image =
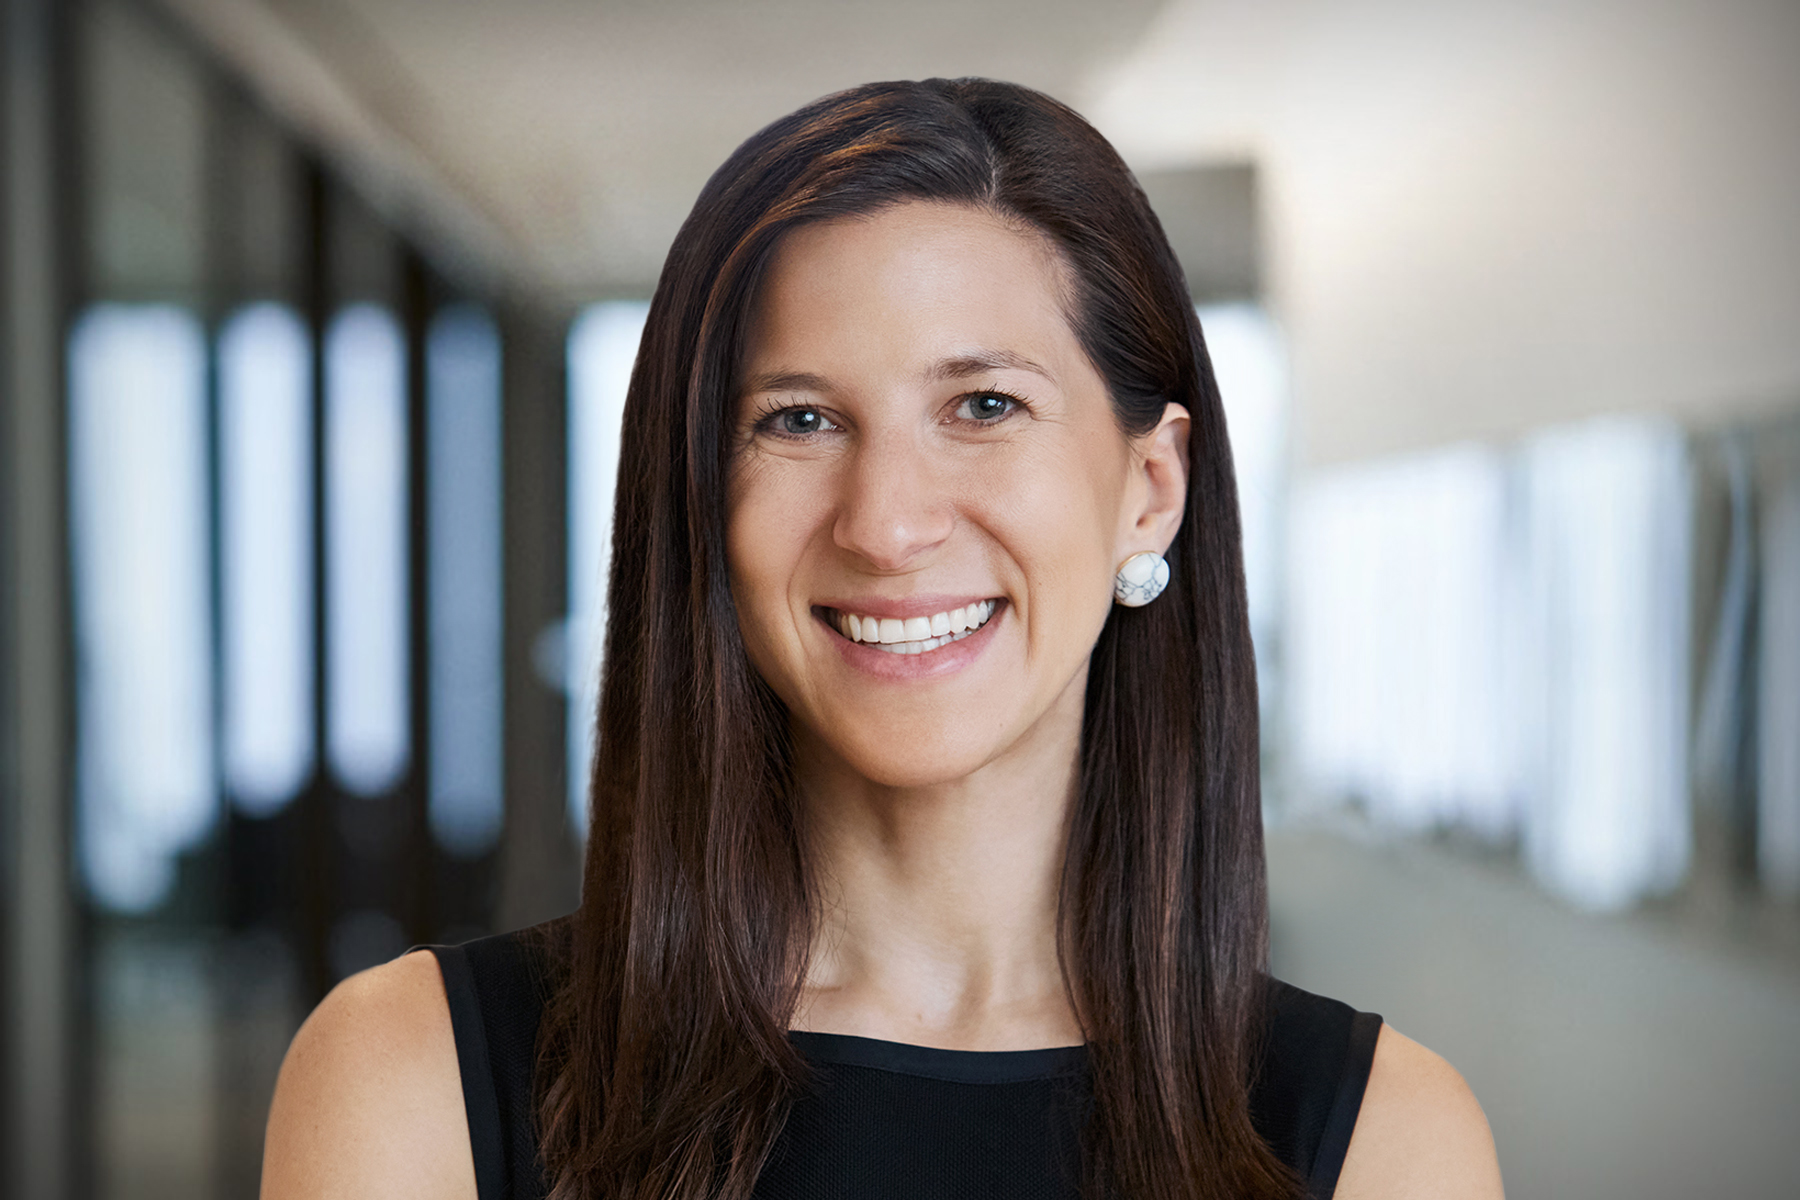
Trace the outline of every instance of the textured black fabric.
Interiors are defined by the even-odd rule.
[[[499,1111],[494,1067],[501,1061],[489,1051],[480,998],[464,946],[435,946],[429,947],[438,959],[451,1015],[479,1198],[506,1195],[505,1129]]]
[[[552,940],[566,933],[565,923],[553,922],[535,929],[473,941],[457,947],[429,947],[440,961],[453,1025],[476,1170],[479,1200],[541,1200],[546,1191],[537,1146],[532,1105],[535,1046],[541,1012],[550,991],[545,969]]]
[[[1265,1050],[1250,1095],[1253,1124],[1282,1161],[1307,1180],[1311,1200],[1326,1200],[1334,1191],[1367,1082],[1381,1019],[1373,1014],[1361,1013],[1340,1002],[1320,997],[1277,980],[1272,982]]]
[[[818,1072],[817,1089],[796,1102],[754,1192],[762,1200],[906,1200],[955,1197],[1060,1200],[1079,1196],[1079,1133],[1089,1101],[1084,1047],[1016,1052],[966,1052],[911,1046],[839,1035],[791,1033],[792,1041]]]
[[[838,1035],[795,1032],[792,1042],[818,1071],[815,1090],[798,1100],[755,1190],[760,1200],[886,1200],[1061,1200],[1078,1195],[1080,1129],[1091,1100],[1084,1047],[1010,1052],[951,1051]],[[548,963],[568,928],[565,921],[450,948],[433,947],[443,967],[463,1079],[480,1200],[541,1200],[546,1191],[531,1118],[532,1076],[539,1017],[551,984]],[[1278,1156],[1307,1181],[1310,1200],[1332,1196],[1366,1085],[1381,1019],[1272,980],[1265,1044],[1250,1096],[1254,1125]]]

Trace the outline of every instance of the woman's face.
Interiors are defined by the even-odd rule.
[[[913,201],[877,213],[802,227],[786,237],[762,286],[743,371],[729,496],[728,555],[741,628],[752,663],[788,707],[801,740],[879,785],[918,786],[960,779],[1011,754],[1030,753],[1046,728],[1078,731],[1087,660],[1111,608],[1113,572],[1133,552],[1164,549],[1172,538],[1185,488],[1185,413],[1174,404],[1156,433],[1127,439],[1115,422],[1104,381],[1088,360],[1065,317],[1066,269],[1047,240],[975,208]]]

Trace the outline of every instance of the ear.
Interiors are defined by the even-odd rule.
[[[1151,431],[1133,439],[1133,470],[1119,560],[1144,551],[1166,552],[1184,516],[1190,466],[1189,441],[1191,418],[1185,406],[1171,402],[1166,404],[1161,420]]]

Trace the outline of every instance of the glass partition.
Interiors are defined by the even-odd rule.
[[[325,332],[325,454],[327,747],[334,780],[353,795],[376,797],[400,783],[410,760],[408,556],[406,366],[403,333],[391,312],[362,301],[340,311]]]
[[[482,309],[465,305],[446,308],[432,322],[427,349],[427,390],[430,493],[430,771],[429,817],[432,834],[444,850],[465,858],[494,849],[503,819],[503,702],[501,480],[501,351],[498,330]]]
[[[314,770],[314,626],[311,339],[300,315],[290,306],[259,300],[232,312],[219,331],[217,348],[219,436],[223,766],[226,791],[233,805],[248,817],[274,816],[298,797]]]
[[[264,1120],[280,1059],[301,1018],[334,982],[418,943],[486,933],[494,905],[496,848],[503,835],[502,327],[430,263],[392,223],[233,86],[159,9],[133,0],[83,0],[71,6],[78,103],[77,312],[65,335],[69,545],[77,658],[75,853],[91,919],[83,945],[86,1145],[82,1158],[97,1198],[238,1196],[256,1191]]]
[[[69,357],[70,510],[79,680],[78,828],[83,874],[91,894],[105,910],[146,913],[168,900],[175,886],[177,856],[203,840],[216,823],[206,481],[205,340],[197,318],[180,308],[160,305],[101,305],[89,309],[71,333]]]
[[[605,590],[609,561],[614,487],[618,469],[620,428],[630,375],[648,312],[648,302],[625,300],[591,305],[572,326],[568,342],[569,615],[562,633],[560,660],[555,666],[570,697],[567,735],[569,816],[573,828],[585,835],[587,821],[588,770],[593,751],[593,732],[605,622]]]

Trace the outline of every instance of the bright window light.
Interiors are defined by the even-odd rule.
[[[310,340],[299,316],[288,307],[266,302],[242,310],[223,325],[218,344],[221,574],[223,658],[223,764],[227,793],[238,810],[255,817],[272,816],[297,795],[313,769],[314,662],[312,445]]]
[[[1283,557],[1281,551],[1283,503],[1288,481],[1288,384],[1285,358],[1279,334],[1265,312],[1258,306],[1240,303],[1202,307],[1198,310],[1226,415],[1235,468],[1243,532],[1243,549],[1251,621],[1260,645],[1272,632],[1278,616]]]
[[[1587,909],[1617,909],[1677,885],[1688,861],[1687,766],[1689,487],[1682,435],[1665,421],[1616,418],[1542,432],[1514,451],[1462,446],[1320,472],[1296,489],[1290,615],[1292,745],[1306,795],[1327,802],[1358,800],[1376,823],[1401,830],[1454,827],[1521,843],[1528,866],[1551,890]]]
[[[393,787],[405,772],[410,758],[407,575],[408,536],[404,340],[392,314],[369,303],[345,308],[330,324],[325,343],[325,383],[328,755],[336,779],[353,794],[376,795]]]
[[[1198,311],[1225,412],[1237,483],[1248,607],[1259,681],[1259,699],[1265,717],[1279,710],[1283,681],[1278,642],[1282,605],[1284,521],[1289,472],[1288,412],[1289,386],[1281,337],[1264,309],[1249,302],[1202,306]]]
[[[589,307],[573,325],[568,344],[569,614],[564,632],[563,665],[570,699],[567,736],[570,822],[585,835],[587,820],[587,776],[593,750],[593,731],[605,621],[604,593],[609,563],[614,484],[618,469],[620,430],[629,378],[648,311],[647,302],[608,302]]]
[[[1548,887],[1586,908],[1615,909],[1676,886],[1686,872],[1691,836],[1687,798],[1688,624],[1690,489],[1684,441],[1678,429],[1661,420],[1611,418],[1539,434],[1522,450],[1523,545],[1518,728],[1527,731],[1531,788],[1524,830],[1525,860]]]
[[[200,841],[217,823],[210,635],[204,334],[194,315],[172,307],[101,305],[78,320],[69,344],[70,520],[74,578],[74,625],[79,664],[78,847],[85,878],[96,901],[110,909],[132,912],[152,909],[164,899],[173,883],[176,854]]]
[[[453,852],[472,856],[491,848],[500,834],[503,812],[502,741],[503,686],[501,541],[501,344],[492,320],[475,308],[454,308],[440,315],[431,326],[427,349],[430,540],[430,825],[439,842]]]
[[[1384,826],[1410,831],[1454,824],[1499,840],[1516,829],[1516,797],[1499,697],[1506,677],[1506,657],[1501,643],[1507,546],[1507,470],[1501,455],[1482,446],[1459,446],[1321,473],[1308,481],[1296,499],[1288,635],[1292,747],[1307,782],[1327,799],[1358,798]]]

